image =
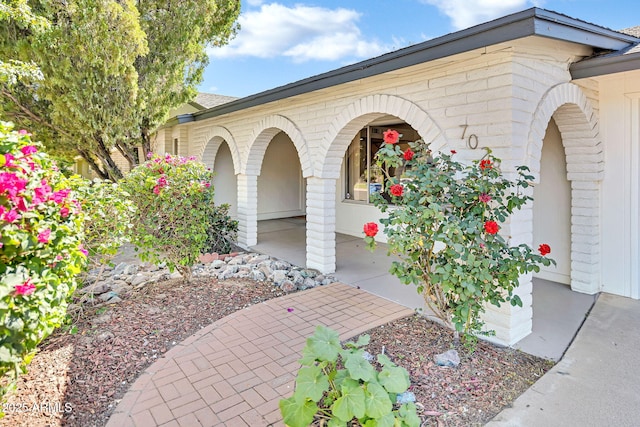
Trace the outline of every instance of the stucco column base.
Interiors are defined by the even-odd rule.
[[[512,346],[532,332],[532,319],[533,315],[532,304],[532,276],[529,274],[520,278],[520,284],[516,291],[523,303],[522,307],[513,306],[508,302],[504,303],[499,307],[489,304],[486,305],[486,310],[481,317],[485,324],[484,330],[491,330],[495,331],[495,335],[486,338],[488,341],[507,346]]]
[[[336,271],[336,249],[335,232],[336,224],[335,220],[336,214],[336,179],[329,179],[310,177],[307,180],[307,204],[306,255],[306,267],[316,269],[325,274],[332,273]]]
[[[257,244],[257,181],[258,175],[253,175],[239,174],[237,177],[237,202],[238,230],[238,243],[243,246],[250,247]]]

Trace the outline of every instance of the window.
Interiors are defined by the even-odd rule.
[[[348,148],[345,157],[345,199],[366,203],[370,203],[371,195],[377,192],[382,192],[385,187],[385,175],[375,163],[375,156],[377,152],[384,143],[383,138],[383,132],[390,128],[396,130],[402,135],[398,143],[403,151],[408,148],[408,143],[419,139],[417,134],[408,124],[399,124],[395,125],[375,126],[367,126],[358,133]],[[396,172],[392,169],[388,172],[392,175]]]
[[[179,142],[178,138],[174,138],[173,142],[172,153],[170,154],[177,155],[179,154]]]

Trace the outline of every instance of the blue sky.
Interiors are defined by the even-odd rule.
[[[265,0],[242,0],[241,29],[235,38],[227,46],[209,49],[210,61],[199,91],[242,97],[270,89],[379,55],[535,6],[561,13],[579,19],[616,30],[640,25],[640,0],[634,0],[430,0],[352,0],[348,1],[322,0],[275,1]]]

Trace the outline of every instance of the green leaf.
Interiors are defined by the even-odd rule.
[[[391,413],[393,405],[388,393],[381,385],[374,383],[369,383],[366,385],[365,400],[365,406],[366,416],[373,418],[382,418],[387,414]]]
[[[335,401],[331,408],[333,414],[341,420],[348,421],[354,417],[359,418],[363,417],[365,413],[365,394],[363,389],[358,382],[347,378],[342,384],[341,390],[342,396]]]
[[[341,346],[338,333],[335,331],[322,325],[318,325],[313,335],[307,339],[306,345],[311,353],[315,355],[317,359],[332,362],[336,362]]]
[[[403,367],[397,367],[385,366],[382,371],[378,375],[378,382],[390,393],[402,393],[407,390],[410,385],[408,372]]]
[[[314,416],[318,411],[318,407],[316,403],[310,400],[298,397],[296,394],[286,399],[280,400],[279,405],[285,424],[290,427],[308,427],[313,420]]]
[[[375,371],[372,365],[368,361],[364,359],[364,351],[360,350],[361,351],[350,352],[346,354],[343,354],[344,362],[345,367],[349,373],[350,379],[368,381],[375,377]]]
[[[316,366],[309,367],[304,367],[299,370],[296,380],[296,393],[306,396],[317,402],[321,399],[323,394],[329,387],[329,382],[326,376],[320,367]]]
[[[419,416],[417,415],[416,406],[414,403],[406,403],[399,408],[398,413],[407,427],[420,427],[421,423]]]

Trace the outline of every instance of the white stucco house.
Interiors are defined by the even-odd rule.
[[[328,273],[336,270],[336,232],[362,237],[362,223],[379,220],[380,214],[369,202],[368,195],[381,181],[370,165],[386,128],[399,129],[406,141],[422,138],[436,150],[456,150],[460,159],[471,160],[482,156],[481,147],[490,147],[502,161],[502,171],[508,174],[518,165],[527,165],[536,177],[533,204],[516,215],[501,230],[515,244],[550,244],[558,266],[539,273],[544,278],[570,285],[574,291],[591,294],[603,291],[638,299],[640,295],[639,275],[640,255],[640,27],[616,31],[540,8],[533,8],[377,57],[211,108],[179,114],[158,132],[156,150],[196,156],[217,171],[215,183],[218,201],[231,203],[240,225],[239,240],[246,247],[257,244],[257,220],[306,215],[306,266]],[[531,276],[523,277],[519,293],[525,305],[521,308],[504,306],[487,312],[486,320],[498,333],[496,340],[511,345],[531,332]]]

